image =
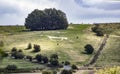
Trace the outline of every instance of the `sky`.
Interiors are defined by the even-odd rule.
[[[28,15],[29,14],[35,9],[44,10],[42,9],[49,8],[54,8],[59,9],[66,13],[67,18],[69,23],[100,23],[118,22],[120,22],[120,0],[0,0],[0,25],[24,25],[25,21],[25,19]]]

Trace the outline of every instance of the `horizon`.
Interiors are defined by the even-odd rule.
[[[65,0],[67,1],[61,0],[30,0],[19,0],[21,1],[15,0],[11,0],[13,1],[7,0],[0,0],[0,25],[10,25],[8,24],[15,25],[24,25],[25,19],[28,15],[30,13],[35,9],[44,10],[42,9],[49,8],[55,8],[59,10],[61,10],[66,13],[67,18],[69,23],[80,24],[85,24],[102,23],[113,23],[120,22],[120,0],[88,0]]]

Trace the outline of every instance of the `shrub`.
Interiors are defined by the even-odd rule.
[[[77,66],[73,64],[72,67],[73,70],[79,69],[78,68]]]
[[[104,33],[101,31],[97,31],[96,34],[98,36],[104,36]]]
[[[11,51],[12,52],[16,52],[17,50],[16,46],[15,48],[14,46]]]
[[[19,52],[23,52],[20,48],[18,51]]]
[[[61,74],[72,74],[72,71],[70,70],[63,70],[62,69]]]
[[[17,66],[15,65],[9,65],[5,68],[8,70],[17,70]]]
[[[29,59],[29,61],[32,61],[32,56],[26,56],[26,59]]]
[[[23,59],[24,58],[24,54],[21,52],[17,52],[15,56],[13,56],[17,59]]]
[[[59,61],[56,59],[50,59],[50,64],[53,66],[58,66],[59,65]]]
[[[48,63],[48,61],[49,61],[47,56],[42,56],[42,60],[44,63]]]
[[[70,62],[69,61],[65,61],[64,65],[65,64],[66,65],[70,65]]]
[[[58,59],[58,55],[57,54],[53,54],[49,57],[52,59]]]
[[[97,36],[104,36],[104,34],[103,29],[98,26],[100,25],[96,25],[96,26],[92,28],[92,31],[96,33]]]
[[[23,59],[24,57],[24,56],[23,52],[13,51],[15,52],[11,52],[11,56],[15,58],[16,59]]]
[[[32,48],[32,44],[30,42],[27,47],[27,49],[31,49]]]
[[[41,62],[42,60],[42,55],[41,54],[37,54],[35,57],[38,62]]]
[[[4,46],[4,42],[2,41],[0,41],[0,47],[3,47]]]
[[[40,49],[40,45],[38,45],[34,44],[34,48],[33,52],[38,52],[42,49]]]
[[[88,54],[92,54],[94,50],[95,49],[91,46],[93,45],[88,44],[83,48],[85,48],[85,52]]]
[[[11,52],[11,57],[15,57],[17,53],[17,51],[13,51],[15,52]]]

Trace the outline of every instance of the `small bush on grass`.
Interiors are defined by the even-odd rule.
[[[50,59],[50,64],[53,66],[58,66],[59,65],[59,61],[56,59]]]
[[[62,70],[60,74],[72,74],[72,71],[70,70]]]
[[[41,50],[40,45],[38,45],[34,44],[34,48],[33,52],[39,52]]]
[[[65,61],[64,65],[70,65],[70,62],[69,61]]]
[[[38,62],[41,62],[42,60],[42,55],[41,54],[37,54],[35,57]]]
[[[77,70],[79,68],[77,66],[73,64],[72,67],[73,70]]]
[[[16,46],[15,48],[14,46],[11,51],[12,52],[16,52],[17,50]]]
[[[96,33],[97,36],[104,36],[104,34],[103,29],[99,27],[99,25],[94,26],[96,27],[92,27],[92,31]]]
[[[9,65],[5,68],[8,70],[17,70],[17,66],[15,65]]]
[[[26,60],[27,59],[30,61],[32,61],[32,56],[26,56]]]
[[[93,49],[92,45],[88,44],[84,47],[85,49],[86,54],[92,54],[94,51],[94,47]]]
[[[42,56],[42,59],[43,63],[48,63],[48,61],[49,61],[47,56]]]
[[[22,53],[23,51],[20,49],[17,51]]]
[[[32,44],[30,42],[27,47],[27,49],[31,49],[32,48]]]

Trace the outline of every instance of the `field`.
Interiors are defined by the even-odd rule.
[[[77,64],[77,65],[81,66],[88,63],[92,57],[98,49],[103,40],[104,37],[99,37],[94,34],[91,30],[92,25],[70,25],[68,29],[66,30],[42,31],[26,31],[24,27],[25,26],[0,26],[0,40],[4,42],[5,45],[4,45],[3,49],[8,52],[10,52],[13,47],[15,47],[18,49],[19,49],[23,50],[25,55],[30,55],[34,57],[34,56],[39,53],[34,53],[30,52],[34,49],[26,50],[28,43],[35,44],[39,44],[41,48],[41,52],[39,52],[40,54],[45,55],[49,57],[51,54],[56,53],[58,54],[60,62],[68,60],[69,61],[73,64]],[[120,65],[120,52],[120,30],[117,30],[113,32],[112,33],[109,38],[106,45],[101,54],[99,59],[98,60],[95,65],[97,66],[101,66],[110,65],[108,66],[115,65]],[[32,63],[22,60],[15,60],[8,57],[9,58],[4,58],[0,67],[5,67],[10,64],[14,64],[18,66],[20,68],[35,68],[37,67],[44,68],[44,66],[40,64],[36,64]],[[81,52],[84,52],[84,47],[86,44],[90,44],[95,48],[95,52],[91,55],[84,54]]]

